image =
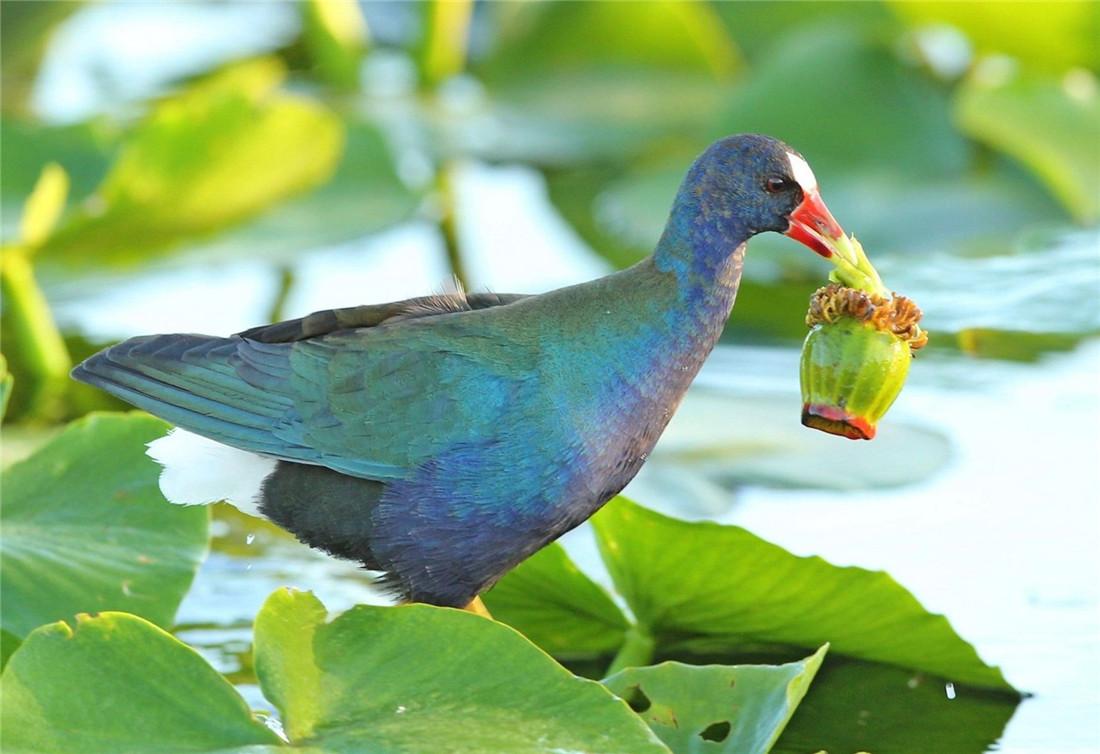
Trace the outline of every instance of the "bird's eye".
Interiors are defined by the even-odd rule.
[[[788,188],[790,182],[786,179],[781,177],[774,176],[768,178],[765,183],[765,189],[770,193],[777,193],[783,191]]]

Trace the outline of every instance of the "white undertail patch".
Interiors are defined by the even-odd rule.
[[[787,155],[791,168],[791,174],[801,187],[804,193],[815,191],[818,187],[816,178],[807,162],[800,156],[789,151]]]
[[[225,501],[248,515],[262,517],[258,509],[263,481],[274,472],[277,460],[225,445],[175,427],[167,435],[148,444],[147,454],[164,467],[159,479],[160,490],[170,503],[186,505],[202,505]]]

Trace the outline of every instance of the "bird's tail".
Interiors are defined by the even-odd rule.
[[[73,379],[96,386],[139,408],[195,433],[236,448],[277,455],[284,445],[272,436],[272,429],[288,408],[288,399],[274,391],[261,389],[241,376],[257,370],[254,364],[244,362],[239,353],[240,338],[222,338],[198,335],[172,334],[134,337],[96,354],[74,368]]]

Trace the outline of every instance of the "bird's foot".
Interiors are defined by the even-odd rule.
[[[475,597],[468,605],[463,608],[465,611],[473,613],[489,619],[493,617],[484,604],[480,597]]]

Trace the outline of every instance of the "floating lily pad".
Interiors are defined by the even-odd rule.
[[[519,753],[560,751],[661,753],[667,751],[628,706],[597,683],[573,676],[507,626],[461,611],[413,604],[397,608],[358,606],[324,624],[324,609],[313,595],[281,591],[270,597],[256,622],[256,666],[262,689],[299,734],[312,732],[301,742],[324,752],[400,751],[495,752]]]
[[[804,660],[783,665],[697,666],[668,661],[652,667],[628,668],[603,681],[617,695],[631,701],[638,713],[675,754],[767,754],[792,716],[807,691],[825,656],[826,646]]]
[[[73,626],[61,621],[43,626],[32,633],[12,657],[0,681],[0,723],[4,731],[4,749],[11,754],[129,754],[207,752],[222,754],[273,754],[281,749],[279,738],[254,717],[236,690],[194,651],[151,623],[127,613],[107,612],[94,616],[80,615]]]
[[[752,485],[786,488],[849,490],[885,489],[926,481],[946,466],[952,457],[950,441],[942,433],[890,419],[884,422],[880,436],[866,448],[855,443],[842,443],[822,433],[809,432],[797,422],[802,405],[793,376],[787,392],[754,390],[735,393],[699,387],[690,391],[639,477],[639,490],[659,485],[661,474],[672,474],[677,481],[686,475],[705,479],[725,489],[730,503],[735,488]],[[671,506],[677,493],[676,484],[664,484],[662,498]],[[795,359],[790,374],[798,367]]]
[[[592,517],[601,553],[618,590],[626,600],[642,630],[668,650],[695,637],[714,649],[760,644],[814,648],[827,640],[835,653],[935,674],[959,683],[1009,692],[1013,691],[998,669],[983,662],[971,645],[959,637],[945,617],[927,612],[908,591],[885,573],[832,565],[818,557],[797,557],[739,527],[671,519],[619,497]]]
[[[882,665],[840,659],[831,655],[816,676],[813,684],[773,750],[773,754],[805,754],[809,752],[941,752],[955,754],[981,754],[993,750],[1019,703],[1018,696],[954,685],[935,677]]]
[[[22,638],[40,625],[88,611],[124,610],[139,614],[162,626],[169,626],[206,550],[208,512],[201,507],[186,508],[166,503],[156,484],[160,468],[144,455],[144,445],[164,433],[166,424],[142,413],[124,414],[94,414],[76,422],[28,458],[3,470],[4,504],[0,512],[4,535],[0,542],[3,612],[0,624],[11,635]]]

